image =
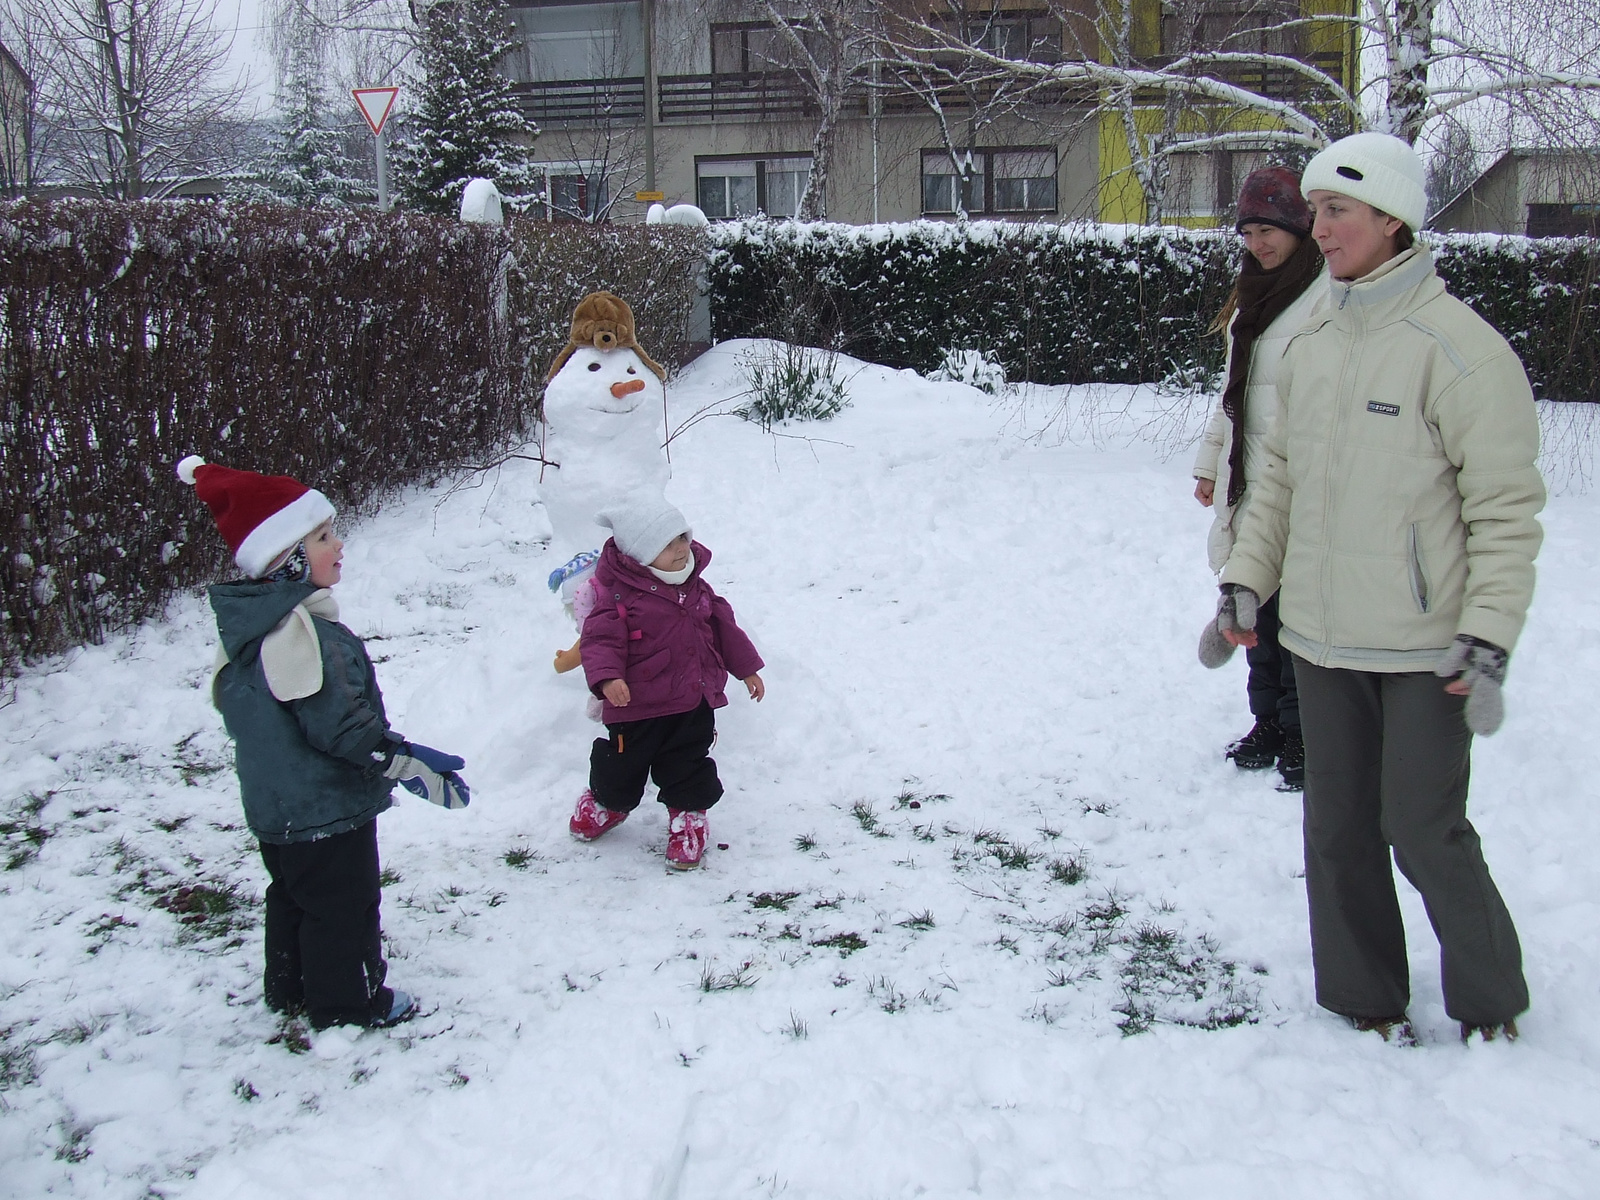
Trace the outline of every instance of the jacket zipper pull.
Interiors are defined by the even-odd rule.
[[[1347,284],[1339,305],[1339,309],[1343,310],[1347,302],[1353,286],[1352,284]]]

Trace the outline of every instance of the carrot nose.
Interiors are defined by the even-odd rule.
[[[611,394],[619,400],[644,389],[646,385],[642,378],[625,381],[620,381],[612,384],[610,388]]]

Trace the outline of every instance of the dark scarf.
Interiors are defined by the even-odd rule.
[[[1324,259],[1315,241],[1307,235],[1284,263],[1271,271],[1264,271],[1253,256],[1246,251],[1236,287],[1236,313],[1231,328],[1231,356],[1229,373],[1222,400],[1223,409],[1233,425],[1229,460],[1230,478],[1226,501],[1228,508],[1236,507],[1245,489],[1245,401],[1254,341],[1306,291],[1322,269]]]

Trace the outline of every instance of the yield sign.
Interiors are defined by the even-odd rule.
[[[375,136],[380,135],[383,126],[395,102],[399,89],[396,85],[388,87],[352,88],[352,93],[364,117]]]

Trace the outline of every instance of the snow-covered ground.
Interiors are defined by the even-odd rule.
[[[0,1192],[7,1196],[312,1198],[482,1196],[561,1198],[1215,1197],[1576,1198],[1600,1191],[1599,745],[1590,708],[1600,664],[1600,499],[1574,492],[1551,501],[1536,604],[1509,680],[1507,728],[1477,746],[1473,815],[1522,934],[1534,998],[1519,1044],[1461,1047],[1440,1003],[1435,946],[1417,897],[1407,892],[1419,1049],[1356,1034],[1312,1004],[1296,799],[1223,764],[1220,747],[1247,727],[1242,661],[1208,674],[1193,653],[1213,593],[1183,444],[1202,412],[1131,389],[1036,390],[1025,403],[864,366],[842,417],[769,435],[731,416],[700,420],[673,445],[673,495],[717,557],[710,574],[768,658],[766,702],[732,699],[716,753],[729,793],[713,813],[709,865],[684,877],[663,870],[664,816],[653,802],[599,845],[576,845],[564,831],[592,738],[577,679],[548,665],[573,632],[543,581],[570,548],[539,545],[534,466],[517,460],[475,487],[408,494],[346,532],[345,620],[369,640],[399,730],[468,757],[473,806],[451,813],[408,799],[380,821],[392,981],[423,996],[426,1016],[393,1032],[302,1036],[260,1005],[258,899],[265,876],[241,823],[226,741],[206,696],[213,627],[199,598],[176,604],[168,619],[29,672],[0,711]],[[738,344],[705,357],[671,391],[680,417],[736,393]]]

